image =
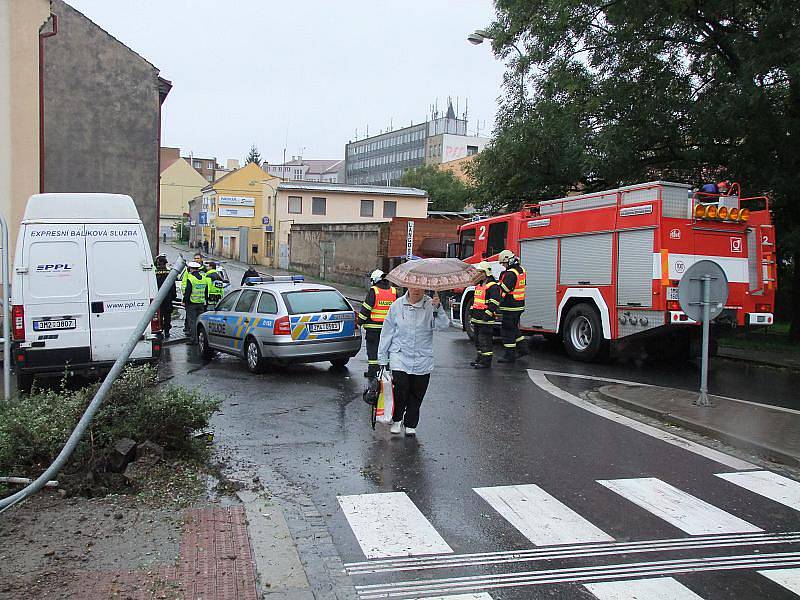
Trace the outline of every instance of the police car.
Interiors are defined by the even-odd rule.
[[[226,295],[216,306],[199,317],[197,327],[199,348],[203,357],[209,359],[218,351],[244,358],[249,370],[255,373],[262,372],[268,363],[281,364],[328,361],[337,367],[344,367],[351,358],[360,351],[361,337],[357,324],[356,314],[350,304],[338,290],[327,285],[305,283],[302,276],[265,276],[249,279],[247,285]]]

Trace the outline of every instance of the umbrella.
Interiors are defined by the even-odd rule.
[[[435,291],[447,290],[468,287],[481,279],[482,273],[473,266],[455,258],[427,258],[405,262],[394,269],[386,276],[391,282],[404,287],[412,287]]]

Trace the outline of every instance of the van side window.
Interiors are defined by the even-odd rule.
[[[501,221],[490,225],[488,231],[488,237],[486,255],[487,257],[497,254],[506,248],[506,238],[508,227],[508,221]]]
[[[255,290],[243,290],[240,298],[238,302],[236,303],[235,312],[247,312],[251,311],[255,302],[258,292]]]
[[[217,304],[216,309],[218,311],[230,311],[234,305],[239,296],[240,292],[241,291],[237,290],[227,295],[223,300],[222,300]]]
[[[475,228],[470,228],[461,231],[460,238],[460,259],[464,260],[470,257],[474,254],[475,236]]]
[[[263,292],[259,300],[257,309],[258,313],[267,314],[275,314],[278,312],[276,299],[271,293]]]

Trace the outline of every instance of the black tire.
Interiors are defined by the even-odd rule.
[[[23,393],[29,393],[33,387],[34,379],[34,375],[30,373],[26,373],[16,372],[16,383],[18,392]]]
[[[333,367],[339,369],[345,368],[348,363],[350,359],[349,356],[348,358],[344,358],[336,359],[330,361]]]
[[[262,356],[259,344],[253,337],[248,337],[245,342],[244,353],[245,362],[249,371],[256,374],[263,373],[265,369],[265,361]]]
[[[470,340],[475,341],[475,333],[474,326],[471,322],[470,317],[473,304],[473,296],[469,296],[465,301],[462,307],[462,322],[465,330]]]
[[[208,360],[213,359],[215,352],[210,346],[207,334],[203,326],[199,326],[197,330],[198,346],[201,357]]]
[[[564,326],[562,334],[562,342],[566,352],[573,359],[585,362],[591,362],[599,359],[606,355],[608,346],[607,341],[603,339],[601,319],[596,309],[585,303],[580,303],[570,309],[564,321]]]

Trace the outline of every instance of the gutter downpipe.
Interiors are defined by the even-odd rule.
[[[150,324],[157,310],[169,291],[174,288],[174,283],[179,273],[184,269],[185,261],[181,255],[173,266],[170,272],[155,298],[142,316],[134,331],[121,351],[115,362],[64,446],[58,456],[42,475],[26,487],[12,495],[0,500],[0,513],[45,487],[58,473],[67,461],[88,428],[114,382],[120,375],[136,345],[142,338],[144,332]],[[9,362],[7,357],[5,362]]]
[[[55,36],[58,32],[58,15],[51,12],[52,30],[45,33],[39,33],[39,194],[44,192],[45,145],[44,128],[45,128],[44,121],[45,112],[44,103],[44,72],[45,58],[44,39]]]

